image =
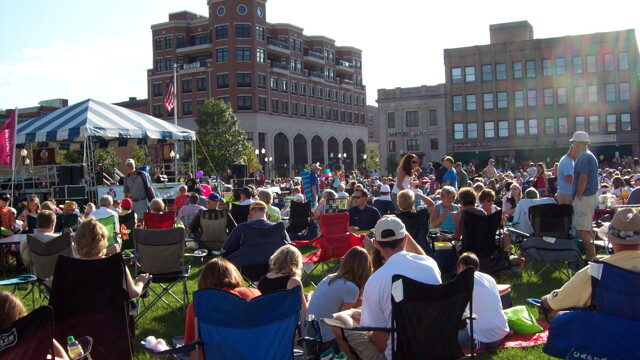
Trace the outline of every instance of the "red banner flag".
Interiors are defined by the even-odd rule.
[[[4,166],[12,169],[14,159],[15,143],[16,127],[17,119],[17,109],[12,112],[12,113],[4,124],[1,130],[0,139],[0,164],[6,165]]]
[[[167,92],[164,102],[164,105],[168,112],[172,111],[171,110],[174,106],[175,102],[175,98],[174,85],[173,81],[174,80],[170,81],[168,85]]]

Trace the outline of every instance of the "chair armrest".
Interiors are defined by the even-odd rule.
[[[204,342],[197,340],[199,341],[194,341],[188,344],[183,344],[185,345],[176,348],[159,351],[148,348],[144,345],[144,341],[141,342],[145,350],[152,354],[157,355],[170,355],[185,354],[195,350],[196,346],[202,346]]]
[[[200,258],[204,258],[208,253],[208,250],[204,249],[199,249],[197,250],[196,250],[192,253],[184,253],[183,256],[190,257]]]
[[[321,318],[320,320],[326,324],[330,326],[335,327],[346,330],[353,331],[372,331],[391,332],[395,332],[396,330],[395,328],[377,327],[351,327],[347,326],[341,321],[328,318]]]
[[[523,236],[525,238],[532,236],[529,234],[511,227],[505,227],[505,231],[510,234],[513,233],[517,235]]]

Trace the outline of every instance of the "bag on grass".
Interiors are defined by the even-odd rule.
[[[531,312],[527,306],[521,305],[507,309],[503,310],[503,312],[507,318],[509,327],[513,329],[517,334],[525,334],[538,333],[544,329],[537,323],[536,319]]]

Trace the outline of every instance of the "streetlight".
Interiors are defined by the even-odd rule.
[[[174,166],[174,181],[177,182],[178,177],[177,162],[179,155],[173,150],[171,150],[170,154],[169,154]]]
[[[21,156],[23,161],[23,165],[29,165],[29,159],[27,157],[28,153],[26,149],[23,148],[20,153]]]
[[[365,173],[365,177],[367,173],[367,164],[366,162],[367,158],[367,154],[365,154],[367,153],[363,154],[364,165]]]

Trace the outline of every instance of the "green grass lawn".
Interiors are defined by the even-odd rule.
[[[184,334],[184,317],[173,312],[164,303],[159,303],[140,320],[136,324],[136,335],[133,341],[134,359],[153,359],[150,355],[144,351],[139,342],[150,335],[170,341],[171,337]],[[514,305],[526,304],[525,299],[531,297],[539,297],[550,292],[551,290],[559,288],[567,279],[558,273],[551,273],[547,271],[537,278],[530,271],[522,274],[509,274],[497,279],[498,283],[512,284],[511,294]],[[552,358],[542,353],[541,346],[521,349],[504,349],[497,351],[478,355],[478,359],[508,360],[515,359],[548,359]],[[195,262],[192,266],[188,282],[188,287],[190,294],[197,289],[197,282],[203,265]],[[316,283],[322,279],[323,274],[318,270],[311,275],[311,279]],[[29,311],[33,308],[30,297],[23,300]],[[330,269],[338,265],[337,260],[333,260],[328,263]],[[307,285],[304,290],[309,291],[313,290],[312,285]],[[25,290],[19,290],[19,295],[24,295]],[[9,277],[15,273],[8,273]]]

